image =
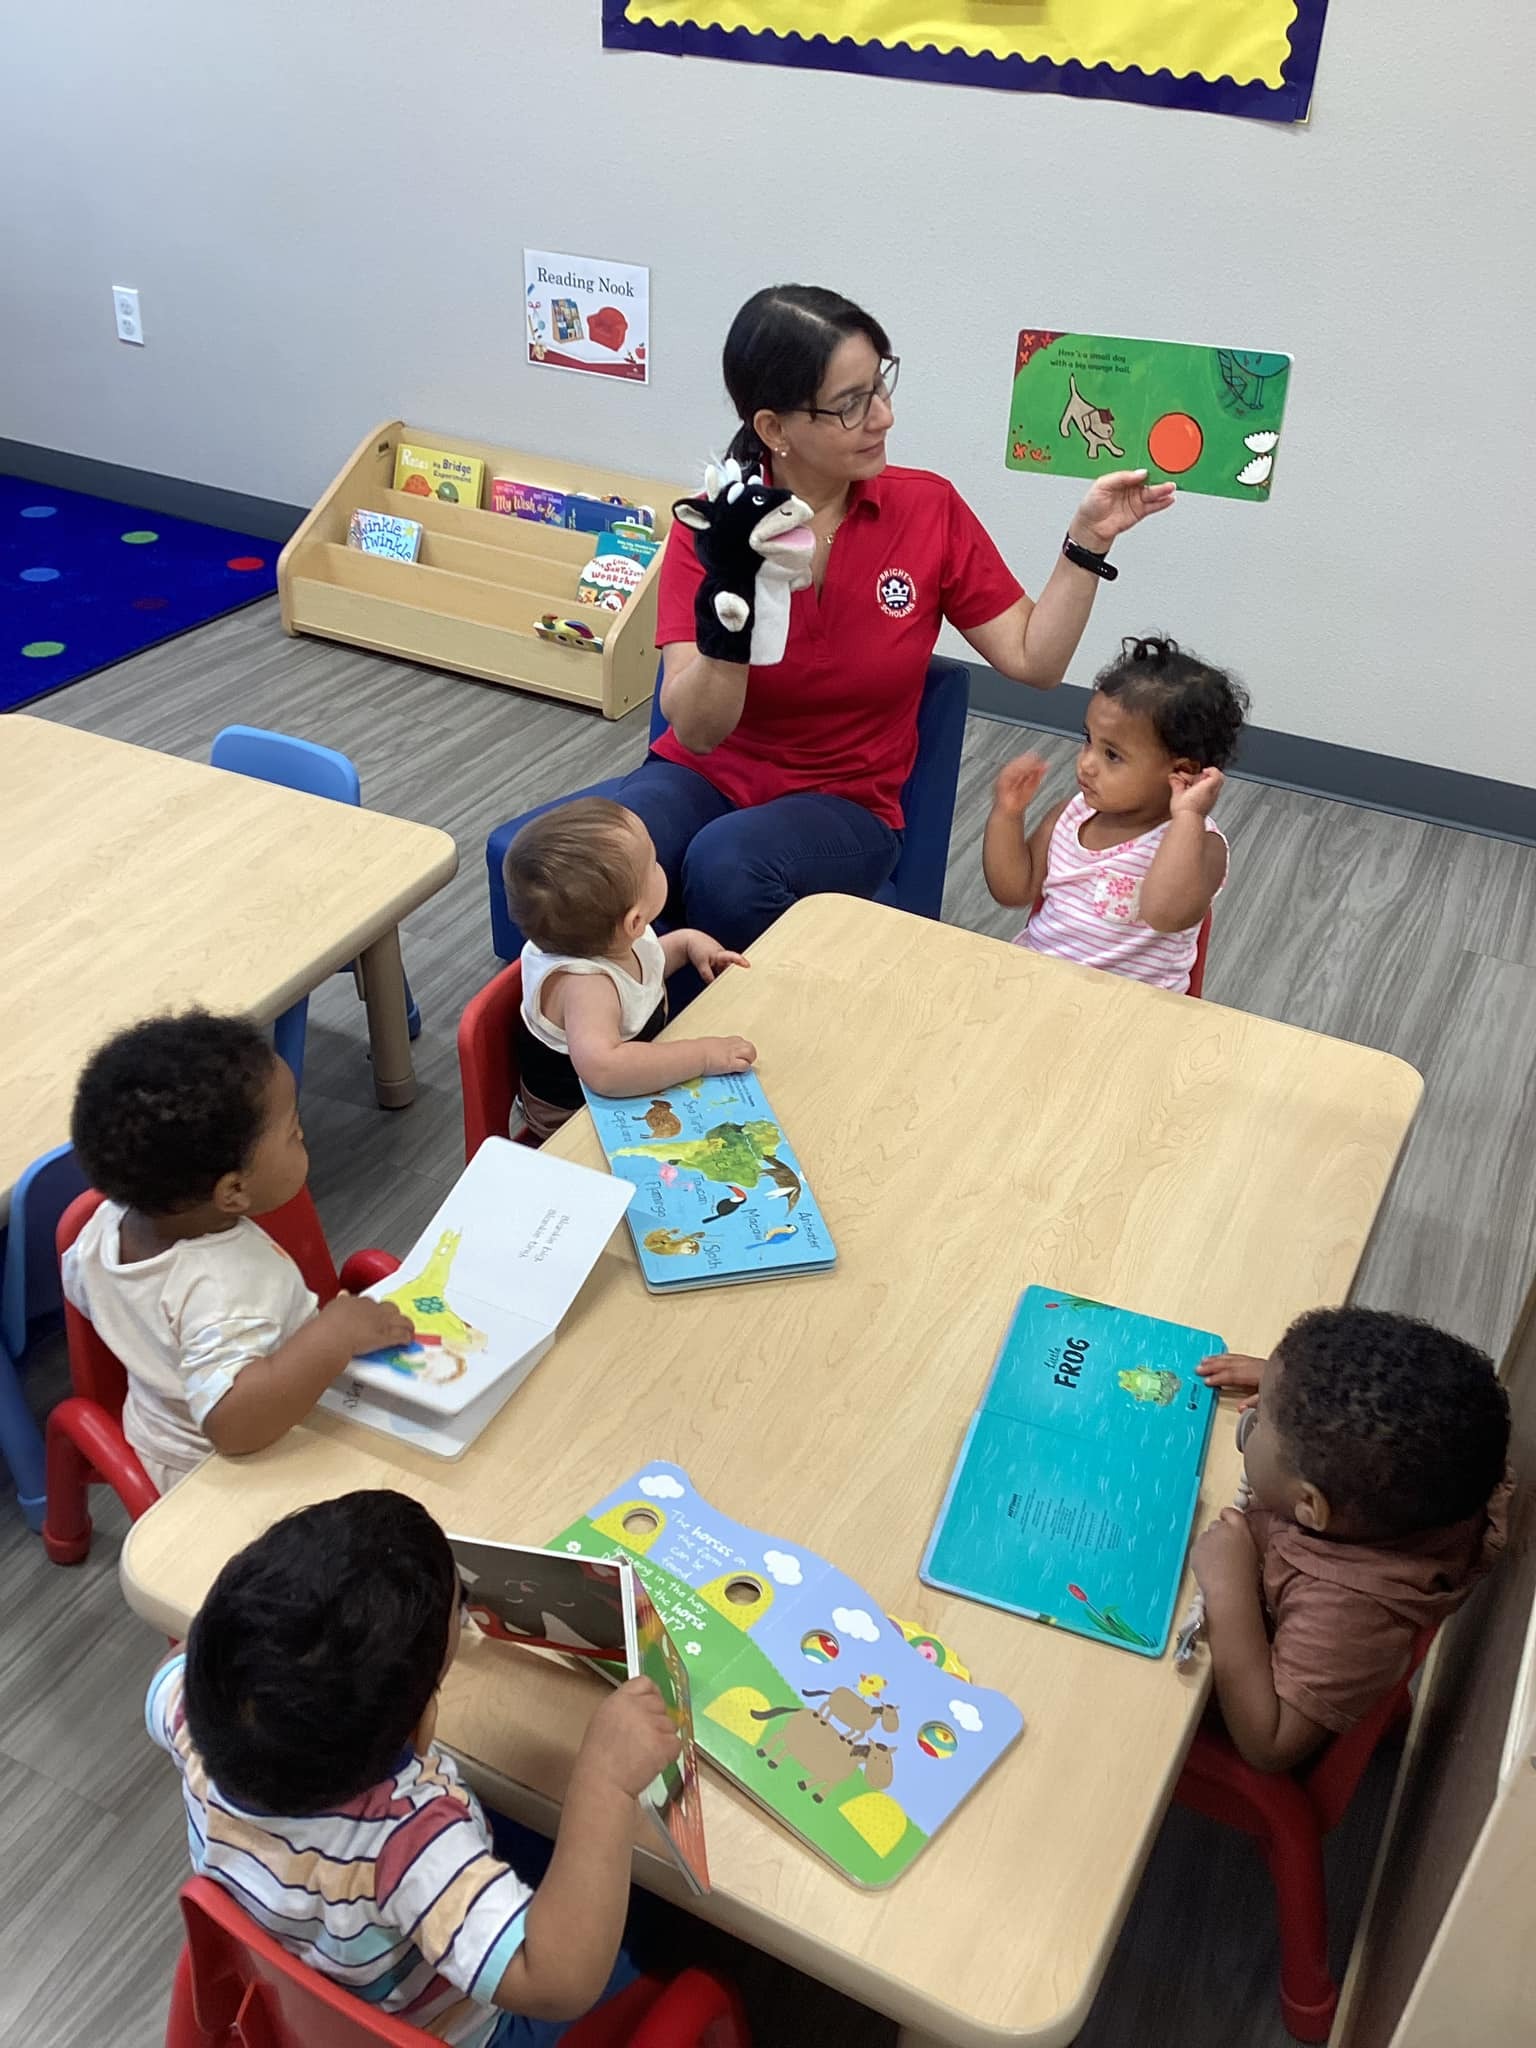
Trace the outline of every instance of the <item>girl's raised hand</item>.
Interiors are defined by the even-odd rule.
[[[1224,785],[1224,775],[1215,767],[1207,767],[1194,774],[1177,770],[1170,772],[1171,795],[1170,810],[1174,816],[1186,813],[1202,817],[1210,815]]]
[[[1009,815],[1022,816],[1049,774],[1049,764],[1037,755],[1026,753],[1011,760],[1000,770],[995,783],[994,800],[999,810]]]
[[[1149,516],[1170,508],[1177,493],[1173,482],[1149,483],[1146,469],[1112,473],[1097,478],[1084,497],[1069,527],[1070,536],[1080,545],[1097,552],[1106,552],[1116,537]]]

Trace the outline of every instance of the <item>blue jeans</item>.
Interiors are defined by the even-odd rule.
[[[792,794],[740,810],[697,771],[652,755],[614,787],[613,797],[643,818],[673,890],[666,913],[671,922],[699,927],[731,950],[743,950],[802,896],[833,892],[870,898],[889,877],[901,852],[901,835],[860,805],[842,797],[814,792]]]
[[[535,1888],[545,1875],[553,1850],[553,1843],[499,1813],[487,1809],[495,1851],[525,1883]],[[511,2013],[503,2013],[487,2048],[555,2048],[573,2023],[534,2019]],[[606,2002],[634,1982],[641,1973],[625,1947],[621,1946],[611,1975],[598,2003]]]

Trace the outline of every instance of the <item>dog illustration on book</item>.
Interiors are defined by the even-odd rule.
[[[1095,460],[1104,451],[1117,458],[1125,452],[1114,439],[1114,416],[1111,411],[1094,405],[1079,393],[1073,373],[1069,373],[1070,398],[1061,418],[1059,431],[1064,439],[1070,439],[1074,428],[1083,437],[1089,460]]]

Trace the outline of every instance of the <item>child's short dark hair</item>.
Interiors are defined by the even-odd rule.
[[[76,1086],[70,1136],[88,1180],[107,1197],[146,1214],[169,1214],[209,1200],[220,1178],[247,1166],[262,1134],[266,1091],[271,1081],[275,1055],[265,1035],[246,1018],[195,1011],[149,1018],[117,1034],[91,1054]]]
[[[504,859],[504,880],[511,913],[525,935],[544,951],[580,958],[594,957],[611,946],[622,920],[635,903],[639,887],[633,839],[633,814],[612,799],[591,795],[566,803],[529,821],[515,836]]]
[[[1208,665],[1167,638],[1126,636],[1120,655],[1097,675],[1095,691],[1148,718],[1167,752],[1176,759],[1191,759],[1200,767],[1224,768],[1234,755],[1249,706],[1248,692],[1228,673]]]
[[[1281,1370],[1272,1420],[1296,1470],[1324,1493],[1332,1509],[1350,1509],[1372,1528],[1396,1537],[1461,1522],[1485,1506],[1505,1471],[1510,1433],[1509,1402],[1489,1357],[1470,1343],[1408,1316],[1356,1307],[1314,1309],[1290,1325],[1275,1352]]]
[[[195,1619],[188,1638],[185,1701],[190,1734],[217,1788],[238,1804],[278,1814],[307,1815],[336,1807],[388,1779],[440,1682],[460,1582],[444,1531],[419,1503],[397,1491],[361,1490],[290,1514],[225,1564]]]

